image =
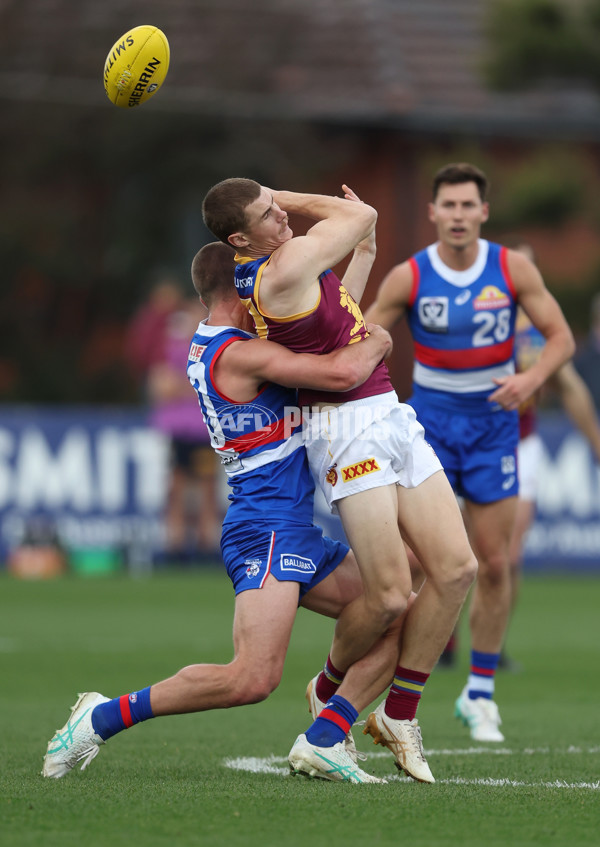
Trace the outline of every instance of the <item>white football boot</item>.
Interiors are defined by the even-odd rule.
[[[320,747],[310,744],[306,738],[305,734],[300,734],[296,740],[290,752],[288,759],[291,775],[299,774],[313,778],[335,781],[343,781],[355,784],[374,783],[386,783],[385,779],[379,778],[367,773],[358,767],[346,750],[343,742],[339,742],[330,747]]]
[[[381,744],[387,747],[394,754],[396,767],[418,782],[435,783],[435,781],[424,754],[420,727],[416,718],[412,720],[399,720],[388,717],[385,712],[385,700],[368,716],[363,733],[372,735],[375,744]]]
[[[88,692],[79,695],[77,702],[71,709],[71,716],[62,729],[58,730],[50,741],[44,759],[42,776],[58,779],[64,776],[80,762],[82,762],[81,768],[82,772],[95,757],[99,751],[99,746],[105,743],[103,739],[93,731],[91,719],[92,712],[97,705],[106,702],[110,699],[96,692]]]
[[[315,720],[326,704],[317,697],[316,691],[317,675],[308,683],[305,696],[308,703],[311,716]],[[351,730],[349,730],[345,738],[344,743],[346,751],[356,764],[359,760],[364,761],[367,759],[366,754],[358,751],[356,747],[355,741]]]
[[[481,742],[504,742],[504,736],[499,729],[501,721],[497,704],[493,700],[481,697],[473,700],[468,697],[466,686],[456,701],[454,716],[458,718],[469,728],[472,739]]]

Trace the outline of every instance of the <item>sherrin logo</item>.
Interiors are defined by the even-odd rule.
[[[131,93],[129,97],[129,107],[134,106],[139,104],[140,100],[144,94],[145,90],[152,78],[155,72],[161,66],[161,61],[156,57],[152,57],[144,69]],[[154,91],[159,85],[155,85],[152,90]]]
[[[342,476],[342,480],[344,483],[363,476],[380,470],[375,458],[371,458],[346,467],[341,469]]]
[[[476,310],[484,310],[504,308],[510,305],[510,298],[494,285],[489,285],[484,287],[479,295],[473,300],[473,305]]]

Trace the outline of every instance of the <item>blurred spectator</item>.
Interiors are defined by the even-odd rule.
[[[596,408],[600,411],[600,292],[592,298],[590,309],[590,332],[587,340],[576,355],[574,362],[576,368],[591,392]]]
[[[151,290],[147,302],[135,313],[128,332],[127,347],[128,360],[134,375],[140,379],[144,390],[149,369],[164,358],[164,350],[168,324],[171,317],[183,303],[183,292],[177,280],[165,272]]]
[[[152,291],[147,302],[134,317],[130,328],[128,348],[132,363],[139,377],[143,377],[146,399],[150,407],[149,423],[168,436],[170,443],[170,477],[165,517],[166,545],[159,558],[168,564],[220,559],[219,544],[221,525],[224,510],[219,482],[218,460],[210,445],[209,438],[198,404],[197,397],[188,380],[186,370],[189,345],[199,322],[207,315],[198,298],[186,299],[174,280],[162,279]]]

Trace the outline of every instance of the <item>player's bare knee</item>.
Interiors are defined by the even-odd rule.
[[[398,588],[393,588],[378,592],[371,599],[371,603],[373,607],[373,611],[381,622],[384,629],[392,625],[397,619],[402,617],[407,609],[410,592],[405,592]]]
[[[266,700],[277,687],[280,681],[280,674],[271,673],[260,673],[255,675],[247,684],[243,693],[244,700],[244,704],[258,703]]]
[[[236,684],[231,687],[228,692],[229,707],[235,707],[254,704],[266,700],[272,692],[277,686],[277,682],[273,683],[269,678],[260,676],[247,681],[245,684]]]
[[[478,565],[476,557],[469,551],[468,553],[455,558],[444,567],[439,569],[437,573],[433,575],[432,580],[443,593],[451,592],[465,596],[477,576],[478,570]]]
[[[506,557],[499,555],[497,556],[491,556],[481,561],[479,568],[478,575],[479,584],[485,584],[493,587],[501,585],[510,578],[510,568],[509,563]]]
[[[405,620],[405,614],[396,617],[387,628],[383,634],[382,638],[387,639],[391,639],[395,641],[399,640]],[[407,606],[407,610],[412,604],[412,597]]]
[[[459,569],[459,581],[465,585],[467,591],[475,580],[478,573],[478,563],[474,554],[471,552],[467,558]]]

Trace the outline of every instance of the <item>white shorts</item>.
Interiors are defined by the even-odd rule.
[[[352,401],[320,412],[312,412],[305,424],[304,435],[310,466],[314,479],[320,486],[330,509],[336,513],[335,501],[365,490],[392,484],[397,484],[407,488],[414,488],[443,467],[424,437],[424,430],[411,406],[399,402],[396,393],[392,392]]]
[[[541,437],[537,433],[533,433],[519,441],[517,452],[517,460],[519,483],[519,496],[522,500],[535,502],[537,498],[538,488],[539,470],[542,457],[543,445]]]

